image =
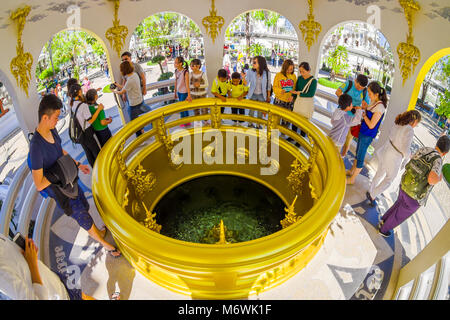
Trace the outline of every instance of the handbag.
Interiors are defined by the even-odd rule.
[[[308,120],[311,119],[314,111],[314,98],[312,97],[302,97],[299,95],[295,101],[293,109],[293,113],[294,112],[308,119]],[[308,92],[311,84],[314,79],[312,76],[309,81],[305,86],[301,92],[301,94]]]
[[[361,128],[361,124],[359,124],[359,125],[351,127],[350,130],[352,136],[356,138],[360,137],[359,136],[360,128]]]

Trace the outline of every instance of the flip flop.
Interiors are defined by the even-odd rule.
[[[117,248],[113,250],[106,250],[106,252],[112,256],[114,258],[118,258],[122,256],[121,253],[120,253]],[[119,252],[119,253],[120,254],[116,256],[112,254],[116,252]]]

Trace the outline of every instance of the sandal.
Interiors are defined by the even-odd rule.
[[[105,251],[113,257],[113,258],[117,258],[121,257],[121,253],[119,252],[117,248],[113,249],[115,250],[107,250]],[[116,252],[120,254],[119,255],[115,255],[112,253],[116,253]]]

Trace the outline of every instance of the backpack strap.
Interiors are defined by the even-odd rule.
[[[77,113],[79,108],[83,102],[81,101],[80,101],[76,108],[74,115],[73,113],[74,120],[78,121],[78,118],[77,120],[76,115]],[[86,123],[86,119],[84,122],[83,131],[85,131]],[[81,124],[80,125],[81,127]]]
[[[347,93],[351,90],[353,84],[352,80],[349,80],[349,83],[347,88],[344,93],[346,94]]]

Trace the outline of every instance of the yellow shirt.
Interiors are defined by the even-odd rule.
[[[236,85],[236,86],[231,83],[229,84],[230,86],[231,94],[231,98],[237,98],[241,96],[244,92],[248,92],[248,87],[243,84],[240,84]]]
[[[220,80],[216,77],[212,84],[211,91],[212,93],[216,93],[223,96],[227,96],[228,90],[229,92],[230,87],[229,83],[227,81],[223,82],[219,81]]]
[[[287,102],[289,102],[289,98],[293,95],[289,92],[295,89],[296,81],[297,79],[295,74],[288,74],[286,78],[281,72],[280,72],[276,74],[273,84],[273,90],[275,97],[282,101]],[[282,90],[288,91],[286,93],[282,93],[284,92]]]

